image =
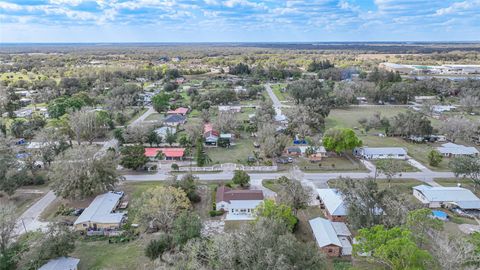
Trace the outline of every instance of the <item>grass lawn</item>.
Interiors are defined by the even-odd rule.
[[[262,185],[267,188],[275,192],[277,192],[279,191],[279,187],[276,181],[278,180],[274,179],[265,179],[263,180],[262,181]]]
[[[227,233],[238,231],[240,229],[244,226],[248,225],[249,222],[251,222],[252,221],[247,221],[231,220],[225,220],[225,228],[224,228]]]
[[[20,216],[25,210],[31,206],[46,194],[44,193],[23,193],[19,191],[17,191],[14,195],[10,196],[9,196],[5,194],[0,194],[0,204],[5,204],[9,203],[13,204],[16,208],[16,212],[17,216]]]
[[[314,218],[321,217],[325,217],[322,211],[319,206],[310,206],[305,209],[299,210],[297,214],[299,221],[297,225],[296,229],[294,233],[297,238],[302,241],[307,242],[314,242],[315,240],[310,227],[309,220]]]
[[[367,171],[363,164],[359,160],[352,157],[350,159],[344,156],[339,156],[337,157],[330,157],[326,158],[320,162],[312,163],[307,159],[301,157],[295,158],[294,162],[299,168],[305,172],[320,172],[343,171]]]
[[[393,160],[393,162],[398,164],[399,167],[400,165],[402,169],[401,172],[418,172],[419,170],[408,163],[408,161],[404,160]],[[373,163],[376,165],[378,165],[379,160],[372,160],[372,164]]]
[[[80,259],[79,270],[109,270],[126,269],[124,270],[135,269],[153,269],[153,263],[151,263],[149,259],[144,256],[144,249],[150,239],[154,237],[153,235],[145,235],[144,239],[139,239],[126,243],[109,244],[108,241],[77,241],[75,251],[70,255]]]
[[[152,113],[154,114],[150,114],[145,120],[146,121],[160,121],[164,119],[164,115],[162,114],[156,113]]]
[[[253,152],[255,149],[253,145],[253,140],[247,135],[244,134],[243,137],[235,140],[235,145],[229,148],[215,147],[205,147],[207,155],[212,159],[212,163],[222,164],[223,163],[235,163],[246,164],[248,156],[253,156]]]
[[[332,110],[326,120],[326,128],[339,127],[350,128],[359,127],[361,126],[357,121],[363,118],[369,118],[373,116],[377,112],[381,113],[381,117],[387,117],[389,118],[394,116],[401,112],[405,112],[408,110],[406,107],[384,106],[366,107],[353,106],[343,109],[336,109]]]
[[[286,101],[290,99],[291,99],[288,93],[284,92],[283,92],[280,90],[286,87],[286,84],[273,84],[275,85],[271,85],[273,92],[277,97],[280,101]]]

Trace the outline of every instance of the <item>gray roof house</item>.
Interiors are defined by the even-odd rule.
[[[77,270],[80,259],[75,258],[71,257],[58,257],[60,258],[53,259],[47,262],[46,264],[39,268],[39,270]]]
[[[318,217],[313,219],[309,220],[309,223],[318,246],[321,248],[332,246],[340,247],[340,254],[337,255],[347,256],[352,254],[352,246],[350,242],[349,238],[351,234],[345,224],[340,222],[332,222],[328,220],[323,218]],[[341,230],[338,231],[337,232],[336,228]]]
[[[321,206],[325,209],[326,215],[330,220],[337,221],[345,221],[345,217],[347,214],[347,209],[343,200],[342,194],[338,190],[334,189],[316,189],[320,200]]]
[[[112,192],[107,192],[107,193],[97,196],[87,208],[83,212],[77,219],[74,223],[74,228],[78,230],[95,229],[93,230],[102,229],[115,229],[119,228],[121,224],[124,219],[125,215],[124,213],[115,213],[114,211],[118,205],[123,195],[124,194]]]
[[[364,147],[355,149],[356,154],[361,156],[366,159],[406,159],[407,157],[407,152],[404,148],[398,147]]]
[[[433,187],[425,185],[421,185],[413,187],[413,195],[419,200],[426,205],[431,208],[438,208],[444,206],[449,206],[458,207],[462,209],[469,210],[476,209],[480,210],[480,199],[474,194],[470,190],[460,187]]]
[[[468,155],[474,156],[478,156],[479,152],[475,147],[469,147],[452,143],[444,143],[446,144],[442,144],[442,146],[436,148],[438,152],[439,152],[446,157],[452,157]]]
[[[161,127],[154,130],[157,135],[163,139],[165,139],[169,131],[171,134],[175,134],[176,132],[176,128],[174,127]]]
[[[176,126],[185,123],[187,118],[185,116],[178,114],[170,114],[172,115],[168,115],[163,121],[165,125],[172,126]]]

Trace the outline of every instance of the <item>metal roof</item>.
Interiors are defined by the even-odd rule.
[[[320,198],[323,202],[326,208],[331,215],[342,216],[346,215],[347,213],[346,209],[341,193],[336,189],[317,189],[317,192]]]
[[[122,196],[122,195],[110,192],[97,196],[92,202],[77,219],[74,224],[75,225],[87,222],[100,223],[120,223],[124,217],[124,213],[112,213]]]
[[[372,148],[368,147],[364,147],[363,150],[363,154],[366,155],[407,155],[407,151],[403,148],[399,147],[378,147]]]
[[[457,205],[463,209],[480,209],[480,199],[474,194],[469,190],[464,188],[458,187],[433,187],[425,185],[420,185],[412,188],[422,193],[426,199],[430,202],[445,202],[452,203]]]
[[[326,219],[318,217],[309,221],[312,230],[315,238],[319,247],[322,247],[330,245],[335,245],[341,247],[343,246],[339,239],[330,221]]]
[[[452,143],[446,143],[441,146],[442,147],[437,147],[437,149],[440,153],[444,154],[463,155],[472,155],[477,154],[480,152],[474,147],[469,147]]]
[[[37,270],[73,270],[77,269],[78,264],[80,260],[80,259],[75,258],[71,257],[59,257],[61,258],[53,259],[51,260]]]

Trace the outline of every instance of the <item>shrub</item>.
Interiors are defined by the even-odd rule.
[[[211,217],[220,216],[224,214],[224,211],[220,210],[216,211],[218,210],[213,210],[209,211],[209,214]]]

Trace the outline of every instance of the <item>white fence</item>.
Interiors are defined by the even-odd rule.
[[[246,166],[241,164],[227,163],[225,164],[219,164],[207,167],[181,167],[180,166],[179,171],[203,172],[229,171],[241,170],[242,171],[261,171],[270,172],[277,171],[279,167],[275,166]]]

